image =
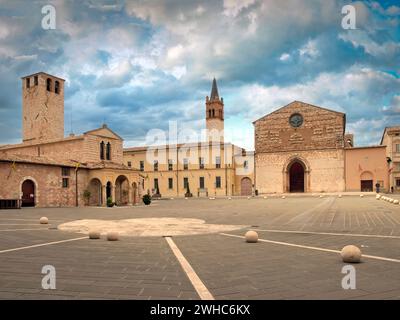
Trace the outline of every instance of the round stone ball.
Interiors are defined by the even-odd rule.
[[[323,195],[318,196],[321,198],[323,198]]]
[[[250,195],[249,197],[248,195],[247,199],[251,199]]]
[[[228,196],[228,200],[231,200],[233,198],[229,197]]]
[[[394,201],[394,199],[390,199],[390,203],[393,203]]]
[[[247,243],[254,243],[258,242],[258,233],[254,231],[250,230],[251,231],[247,231],[245,235],[245,239]]]
[[[97,230],[90,230],[88,235],[89,237],[89,239],[100,239],[101,235],[99,231]]]
[[[262,197],[265,199],[267,199],[267,196]]]
[[[342,195],[340,194],[337,196],[340,198],[342,198]]]
[[[49,222],[47,217],[41,217],[39,221],[41,225],[42,224],[48,224],[48,222]]]
[[[361,260],[362,255],[361,250],[357,247],[353,245],[346,245],[341,251],[341,255],[343,262],[350,263],[359,263]]]
[[[115,241],[119,240],[119,233],[114,231],[110,232],[108,232],[107,235],[107,240],[110,241]]]
[[[187,196],[186,198],[185,196],[185,200],[188,200]]]
[[[376,195],[376,199],[379,200],[380,200],[381,196],[380,195]]]
[[[395,200],[394,199],[393,204],[399,204],[399,200]]]
[[[287,196],[282,196],[282,199],[285,199],[286,197]]]
[[[361,199],[363,197],[365,196],[362,194],[360,194]]]

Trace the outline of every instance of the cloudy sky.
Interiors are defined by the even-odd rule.
[[[249,149],[253,149],[253,130],[252,121],[294,100],[299,100],[347,113],[347,131],[355,133],[356,145],[378,144],[384,126],[400,124],[400,1],[268,0],[152,1],[102,1],[96,0],[66,1],[0,0],[0,143],[15,143],[21,140],[21,77],[41,70],[67,79],[65,94],[65,133],[79,133],[98,127],[104,122],[125,138],[125,146],[143,145],[148,131],[155,128],[168,129],[169,121],[178,121],[178,127],[200,130],[205,126],[205,96],[210,94],[212,77],[217,77],[220,96],[225,97],[225,127],[231,141]],[[41,28],[42,6],[52,4],[56,9],[56,30],[45,30]],[[356,30],[343,30],[341,22],[343,17],[342,6],[352,4],[356,9]]]

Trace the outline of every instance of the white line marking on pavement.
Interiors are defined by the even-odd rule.
[[[40,224],[41,223],[29,224],[20,224],[14,223],[12,224],[0,224],[0,226],[12,226],[16,225],[16,226],[20,225],[23,226],[30,226],[34,225],[39,226]]]
[[[275,241],[263,239],[258,239],[258,241],[263,242],[282,245],[301,248],[333,253],[338,253],[339,255],[341,251],[337,250],[322,248],[318,247],[308,246],[290,243],[284,242]],[[396,259],[370,255],[366,255],[362,254],[362,258],[367,258],[386,261],[395,262],[400,263],[400,260]],[[242,236],[223,233],[220,233],[221,235],[233,237],[240,238],[244,239],[246,237]]]
[[[4,229],[0,230],[0,232],[4,232],[17,231],[26,231],[41,230],[50,230],[47,228],[29,228],[25,229]]]
[[[262,231],[276,233],[292,233],[307,234],[326,235],[341,236],[362,237],[368,237],[383,238],[387,238],[400,239],[400,236],[394,236],[380,235],[360,234],[339,233],[318,232],[304,231],[286,230],[282,230],[270,229],[272,230],[264,229],[258,229],[255,231]]]
[[[202,300],[214,300],[214,298],[189,263],[183,255],[179,248],[175,244],[171,237],[165,237],[166,240],[170,247],[190,281],[198,294]]]
[[[74,241],[85,239],[89,239],[88,238],[87,236],[83,237],[64,240],[52,242],[40,244],[28,246],[16,248],[3,250],[0,251],[0,254],[10,252],[22,250],[34,248],[45,246],[62,243]]]

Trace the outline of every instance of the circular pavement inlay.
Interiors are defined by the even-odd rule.
[[[192,235],[212,233],[225,232],[245,228],[245,225],[232,225],[210,224],[206,224],[204,220],[199,219],[181,218],[139,218],[135,219],[115,220],[97,220],[91,219],[77,220],[65,223],[58,226],[58,230],[88,234],[89,230],[96,229],[103,235],[107,234],[107,232],[111,230],[118,231],[121,236],[163,236],[167,234],[172,236],[185,235]]]

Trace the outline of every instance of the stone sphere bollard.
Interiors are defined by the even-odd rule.
[[[376,195],[376,199],[379,200],[381,199],[381,196],[380,195]]]
[[[394,199],[393,204],[399,204],[399,200],[395,200]]]
[[[119,240],[119,233],[114,231],[110,232],[108,232],[107,235],[107,240],[110,241],[115,241]]]
[[[363,198],[365,196],[362,194],[360,194],[360,197]]]
[[[286,197],[287,196],[282,196],[282,199],[285,199]]]
[[[323,195],[320,195],[319,198],[323,198]]]
[[[101,237],[101,235],[99,231],[97,230],[90,230],[88,235],[89,237],[89,239],[100,239]]]
[[[232,200],[232,198],[230,197],[228,197],[228,200]]]
[[[262,197],[265,199],[267,199],[267,196]]]
[[[393,203],[394,201],[394,199],[390,199],[390,203]]]
[[[247,243],[254,243],[258,242],[258,236],[257,232],[250,230],[251,231],[247,231],[245,235],[245,239]]]
[[[49,221],[47,217],[41,217],[39,221],[41,225],[42,224],[48,224]]]
[[[342,195],[340,194],[337,196],[340,198],[342,198]]]
[[[362,255],[361,250],[357,247],[353,245],[346,245],[341,251],[341,255],[343,262],[350,263],[359,263],[361,260]]]

